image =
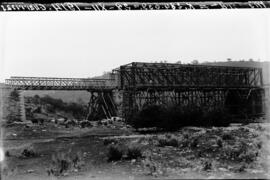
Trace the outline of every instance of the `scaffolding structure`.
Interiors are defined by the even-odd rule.
[[[208,108],[225,108],[229,110],[229,112],[235,115],[243,115],[247,116],[263,114],[263,105],[262,101],[264,94],[261,68],[237,67],[217,66],[195,65],[189,65],[165,63],[150,63],[134,62],[129,64],[121,66],[114,70],[118,75],[118,86],[123,92],[123,115],[127,120],[135,113],[145,107],[151,105],[161,105],[168,106],[173,105],[184,106],[188,106],[192,107],[197,106]]]

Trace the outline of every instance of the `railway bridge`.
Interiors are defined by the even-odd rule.
[[[195,106],[202,106],[208,108],[224,108],[228,109],[230,113],[240,116],[249,116],[260,115],[265,112],[264,104],[265,94],[261,68],[239,67],[216,66],[163,63],[152,63],[134,62],[129,64],[123,65],[113,70],[109,79],[73,78],[32,77],[22,77],[14,76],[6,80],[5,84],[10,87],[19,90],[83,90],[87,91],[91,94],[88,106],[89,110],[86,118],[90,120],[95,119],[98,112],[102,111],[105,117],[111,117],[117,115],[117,109],[112,97],[114,92],[120,92],[122,99],[121,114],[127,121],[136,112],[149,105],[166,105],[190,106],[191,108]]]
[[[88,91],[90,94],[90,99],[88,105],[88,111],[86,119],[95,119],[101,111],[103,113],[103,117],[107,118],[111,118],[112,116],[116,116],[116,112],[117,110],[112,97],[113,90],[116,88],[115,81],[112,79],[102,79],[80,78],[67,78],[45,77],[27,77],[13,76],[5,80],[5,84],[9,87],[14,89],[23,91],[28,90],[67,90],[67,91],[71,90]],[[24,97],[20,96],[21,105],[22,119],[25,119],[24,110],[24,103],[23,98]]]

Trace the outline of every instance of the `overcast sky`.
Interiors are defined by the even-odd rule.
[[[98,75],[124,64],[134,61],[144,61],[148,62],[165,60],[169,62],[181,61],[186,63],[196,59],[200,61],[225,61],[228,57],[235,60],[252,58],[264,61],[269,60],[270,56],[269,50],[270,34],[270,14],[269,9],[263,10],[243,9],[241,10],[194,10],[162,11],[118,11],[96,12],[91,11],[77,12],[24,12],[12,13],[4,12],[0,13],[0,82],[11,76],[38,76],[61,77],[89,77]]]

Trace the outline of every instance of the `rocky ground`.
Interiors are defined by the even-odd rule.
[[[119,122],[114,124],[114,128],[106,125],[100,125],[84,128],[59,126],[52,123],[47,123],[42,126],[36,125],[32,126],[20,125],[5,128],[5,133],[4,144],[6,156],[4,163],[2,165],[2,179],[51,179],[60,177],[66,179],[110,179],[163,178],[269,178],[268,174],[269,170],[268,162],[270,161],[269,146],[270,130],[268,124],[251,124],[243,126],[234,126],[223,128],[208,128],[186,127],[177,132],[171,133],[147,134],[140,134],[136,132],[131,128],[122,128],[123,124]]]

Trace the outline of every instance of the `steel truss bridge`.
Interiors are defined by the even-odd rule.
[[[87,115],[87,119],[95,119],[98,113],[103,112],[105,117],[111,117],[117,115],[117,108],[114,102],[114,93],[119,91],[122,96],[121,116],[125,117],[127,120],[136,112],[147,106],[155,104],[162,105],[196,106],[202,106],[208,108],[216,108],[220,107],[229,109],[231,113],[241,115],[255,115],[264,113],[264,99],[265,97],[263,85],[262,68],[238,67],[175,64],[165,63],[150,63],[134,62],[129,64],[123,65],[113,70],[110,79],[72,78],[27,77],[20,77],[14,76],[9,79],[6,79],[5,84],[17,90],[85,90],[90,92],[89,111]]]
[[[4,83],[16,89],[23,90],[97,90],[101,91],[110,90],[116,87],[111,83],[115,82],[111,79],[102,79],[80,78],[66,78],[44,77],[23,77],[13,76],[9,79],[6,79]]]
[[[13,76],[9,79],[6,79],[5,82],[6,85],[17,90],[82,90],[89,91],[90,95],[90,99],[88,105],[88,111],[86,119],[96,119],[101,113],[104,118],[111,118],[112,116],[116,116],[116,112],[117,110],[114,102],[112,97],[113,97],[112,91],[116,88],[115,81],[112,79],[102,79],[80,78],[66,78],[44,77],[23,77]],[[20,110],[23,111],[25,110]]]

